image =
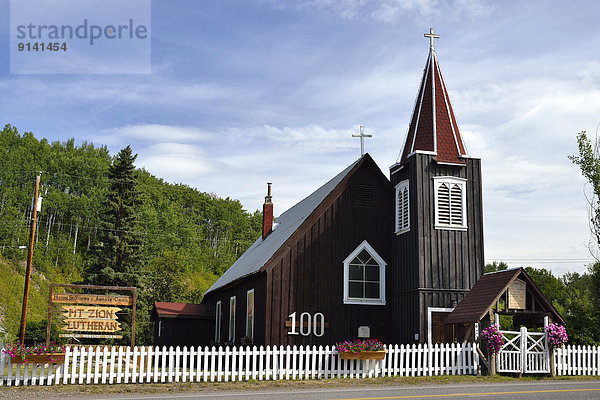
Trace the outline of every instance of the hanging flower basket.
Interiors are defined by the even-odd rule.
[[[340,352],[340,358],[343,359],[371,360],[382,360],[385,358],[386,352],[384,349],[379,351],[364,351],[356,353],[348,352]]]
[[[559,348],[563,346],[568,340],[568,335],[565,327],[557,323],[552,323],[545,327],[545,331],[548,339],[548,343],[551,348]]]
[[[23,359],[24,356],[20,355],[16,355],[13,357],[11,357],[11,364],[33,364],[56,363],[64,363],[65,357],[65,353],[55,353],[53,354],[48,354],[28,355]]]
[[[481,340],[490,355],[494,355],[499,353],[505,343],[505,338],[500,332],[499,325],[493,324],[487,328],[482,331],[481,336]]]

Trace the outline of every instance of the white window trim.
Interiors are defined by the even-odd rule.
[[[236,296],[231,296],[230,298],[229,309],[229,322],[228,341],[231,341],[230,342],[235,340],[235,335],[236,313],[236,306],[237,308],[236,300]]]
[[[247,291],[246,306],[246,337],[248,337],[248,332],[251,327],[250,331],[251,335],[249,337],[253,339],[254,339],[254,328],[255,308],[255,304],[254,289],[251,289]],[[251,292],[253,296],[253,300],[252,309],[253,309],[252,324],[250,327],[248,326],[249,312],[249,299]]]
[[[428,341],[428,345],[431,346],[432,344],[432,313],[435,312],[445,312],[449,313],[453,311],[455,309],[454,308],[432,307],[428,307],[428,314],[427,321],[428,331],[427,335]]]
[[[343,283],[344,287],[344,293],[343,304],[369,305],[386,305],[385,288],[385,277],[386,263],[366,240],[365,240],[343,261],[344,269],[344,279]],[[363,249],[370,253],[370,254],[380,266],[380,294],[378,299],[363,299],[349,298],[348,293],[349,264]]]
[[[221,324],[222,308],[222,304],[221,300],[216,302],[215,317],[215,342],[218,343],[220,342],[221,330]]]
[[[398,235],[410,231],[410,191],[409,180],[404,180],[396,185],[395,189],[395,233]],[[408,220],[408,225],[401,228],[399,222],[399,215],[400,211],[399,206],[399,193],[405,189],[407,189],[408,193],[408,204],[407,208]]]
[[[466,197],[467,197],[466,188],[467,179],[450,176],[442,176],[438,177],[434,177],[434,188],[435,210],[435,229],[454,230],[467,231],[467,226]],[[461,185],[461,192],[462,194],[461,199],[462,221],[462,225],[450,224],[441,224],[439,221],[438,194],[438,187],[444,183]]]

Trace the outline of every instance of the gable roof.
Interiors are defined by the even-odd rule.
[[[153,313],[153,317],[156,316],[163,318],[190,318],[199,319],[214,318],[213,309],[204,304],[181,303],[161,302],[155,302],[155,308]]]
[[[209,289],[206,294],[223,287],[239,279],[253,274],[259,271],[261,267],[267,263],[275,253],[291,236],[336,187],[360,165],[369,160],[375,164],[369,154],[367,153],[307,197],[283,213],[276,219],[273,231],[264,239],[260,236],[251,246]]]
[[[502,295],[517,278],[524,280],[538,302],[542,304],[546,310],[552,313],[555,321],[564,322],[563,318],[545,296],[524,269],[519,267],[502,271],[484,274],[475,284],[453,311],[446,318],[445,323],[470,323],[479,322],[488,312],[499,299]]]
[[[402,153],[398,164],[405,164],[409,156],[418,150],[435,154],[438,162],[457,164],[462,164],[466,162],[461,158],[467,156],[467,152],[459,130],[450,100],[434,48],[431,47],[416,100],[408,132]]]

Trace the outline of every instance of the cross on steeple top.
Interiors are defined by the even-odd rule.
[[[430,40],[430,47],[433,51],[434,49],[434,39],[439,39],[440,37],[439,35],[435,34],[433,28],[430,28],[430,32],[425,34],[424,33],[424,37],[428,37]]]
[[[360,125],[362,126],[359,126],[359,134],[352,134],[352,137],[359,137],[361,141],[361,157],[364,156],[364,138],[369,138],[373,136],[370,134],[365,134],[364,131],[364,126]]]

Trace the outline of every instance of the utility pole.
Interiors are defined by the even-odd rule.
[[[22,345],[24,342],[24,338],[26,322],[29,291],[31,272],[33,252],[36,224],[39,192],[40,176],[36,176],[35,191],[33,203],[33,213],[29,245],[27,264],[25,279],[23,300],[21,321],[19,337],[19,341]]]

